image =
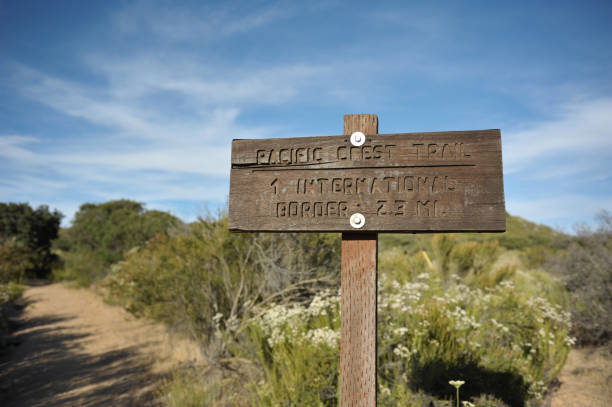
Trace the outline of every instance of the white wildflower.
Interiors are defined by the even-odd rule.
[[[401,344],[399,344],[393,351],[393,353],[402,358],[407,359],[411,356],[411,352],[408,348]]]
[[[394,335],[403,336],[410,331],[409,330],[409,329],[405,327],[400,327],[393,330]]]
[[[315,344],[321,345],[325,345],[332,348],[337,346],[339,342],[340,336],[339,332],[333,330],[328,327],[324,327],[318,328],[308,331],[305,336],[305,339]]]

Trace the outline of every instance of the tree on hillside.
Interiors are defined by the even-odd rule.
[[[112,264],[122,260],[125,252],[135,247],[141,246],[152,237],[160,233],[165,233],[171,228],[177,226],[181,223],[179,219],[165,212],[153,210],[147,211],[142,203],[126,200],[117,200],[99,204],[87,203],[81,205],[75,216],[71,227],[63,232],[58,248],[62,249],[69,275],[65,277],[81,279],[84,285],[104,276]]]
[[[51,211],[44,204],[35,209],[26,203],[0,203],[0,244],[2,248],[1,270],[3,275],[13,276],[5,279],[14,280],[16,275],[36,277],[46,277],[49,273],[55,257],[51,252],[52,241],[57,238],[61,219],[63,215],[57,210]]]

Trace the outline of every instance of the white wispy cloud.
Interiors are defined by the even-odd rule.
[[[91,70],[103,76],[110,84],[109,92],[115,97],[132,101],[147,96],[158,95],[162,92],[176,93],[200,106],[248,104],[268,105],[281,103],[296,97],[299,91],[315,84],[321,77],[332,72],[331,68],[321,65],[300,63],[286,64],[276,64],[261,66],[229,66],[223,62],[216,63],[204,60],[197,54],[181,54],[168,58],[146,53],[138,56],[111,60],[103,56],[87,56],[88,64]]]
[[[0,157],[19,163],[30,163],[34,161],[37,156],[27,148],[28,145],[40,141],[34,137],[13,134],[5,135],[0,134]]]
[[[600,99],[577,102],[563,106],[559,111],[556,119],[537,123],[522,130],[512,131],[505,133],[503,138],[504,170],[506,174],[527,170],[532,173],[541,171],[545,174],[554,175],[546,166],[542,166],[538,161],[556,159],[561,160],[564,165],[560,168],[559,175],[575,174],[599,164],[603,164],[612,157],[612,98],[601,98]]]
[[[168,41],[212,41],[223,37],[250,31],[266,25],[295,15],[301,9],[294,4],[282,3],[271,4],[263,7],[257,7],[245,12],[243,7],[228,5],[213,8],[205,3],[200,3],[196,10],[187,10],[157,2],[153,8],[151,2],[137,2],[116,13],[113,24],[114,28],[125,34],[151,34]]]
[[[118,170],[156,170],[208,174],[217,176],[227,174],[229,167],[229,143],[232,138],[255,138],[270,134],[275,130],[268,127],[244,126],[239,124],[240,109],[236,107],[221,107],[212,103],[202,107],[202,111],[196,114],[177,111],[168,106],[151,103],[155,98],[156,89],[152,82],[148,91],[138,91],[126,95],[126,88],[122,84],[111,81],[109,86],[100,89],[84,84],[56,78],[29,68],[21,67],[18,75],[22,80],[19,87],[22,94],[57,111],[62,114],[79,118],[107,131],[102,139],[84,134],[79,137],[78,149],[71,148],[68,142],[62,151],[40,159],[68,165],[72,164],[109,167]],[[32,142],[33,138],[14,138],[3,137],[6,153],[34,158],[34,154],[24,146],[26,142]],[[173,91],[186,102],[198,106],[191,98],[193,90],[177,89]],[[131,72],[130,77],[148,77],[145,71]],[[159,83],[172,82],[171,78],[158,77]],[[150,106],[142,107],[139,101],[143,104],[148,102]],[[275,86],[269,82],[270,90]],[[265,86],[260,91],[266,92]]]

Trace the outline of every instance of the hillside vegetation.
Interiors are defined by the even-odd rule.
[[[334,406],[338,405],[340,234],[298,234],[231,234],[224,215],[186,224],[165,213],[145,210],[140,203],[116,201],[97,205],[83,204],[70,228],[62,230],[54,248],[63,260],[63,267],[53,272],[56,278],[74,280],[83,285],[94,283],[103,288],[109,301],[119,304],[134,314],[159,320],[196,340],[207,366],[185,366],[159,391],[168,406],[232,406],[236,405],[287,406]],[[448,381],[462,380],[461,400],[480,406],[540,406],[574,343],[597,344],[609,342],[612,289],[612,223],[608,214],[602,213],[597,230],[584,229],[575,237],[507,215],[508,232],[501,234],[385,234],[380,236],[378,342],[379,406],[420,406],[432,399],[438,406],[450,404],[457,391]]]
[[[62,215],[57,211],[50,211],[47,206],[40,206],[35,209],[26,203],[0,203],[0,284],[6,284],[10,282],[20,282],[25,278],[37,277],[42,278],[47,276],[56,260],[56,256],[51,253],[51,245],[53,240],[57,238]]]
[[[127,200],[120,200],[97,204],[88,203],[81,205],[75,216],[70,228],[61,230],[59,238],[55,243],[56,252],[60,255],[64,263],[64,267],[55,270],[54,277],[58,280],[74,280],[80,285],[85,286],[103,279],[110,269],[111,265],[123,259],[125,253],[132,248],[143,245],[151,238],[159,234],[165,234],[172,228],[179,228],[182,223],[179,219],[167,213],[153,210],[145,210],[144,206],[140,203]]]

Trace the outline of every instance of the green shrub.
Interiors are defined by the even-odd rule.
[[[422,405],[425,393],[435,395],[439,400],[452,398],[454,390],[447,385],[449,380],[459,379],[467,381],[461,392],[465,400],[488,394],[511,406],[521,406],[528,400],[535,402],[541,399],[549,384],[560,372],[573,341],[568,335],[569,315],[560,305],[527,291],[507,279],[494,286],[477,287],[477,278],[470,286],[463,283],[457,274],[450,274],[449,282],[443,282],[437,258],[430,262],[422,252],[409,257],[397,249],[382,254],[379,285],[378,338],[380,405]],[[337,404],[339,317],[339,297],[327,291],[315,296],[309,305],[282,304],[266,307],[259,316],[254,318],[249,334],[265,373],[264,384],[256,388],[257,403],[264,405],[321,405],[332,406]],[[447,266],[462,271],[487,264],[477,274],[495,273],[494,244],[462,246]],[[529,284],[538,286],[538,280],[531,279]]]
[[[338,402],[337,392],[339,360],[339,297],[332,294],[330,290],[326,290],[314,297],[308,306],[297,304],[289,306],[278,304],[272,304],[251,321],[249,332],[250,341],[255,347],[257,355],[265,373],[265,381],[254,388],[257,405],[266,406],[336,406]]]
[[[54,281],[70,281],[81,287],[87,287],[103,278],[106,273],[106,266],[103,262],[96,258],[91,256],[91,253],[84,251],[72,251],[66,252],[58,251],[60,257],[62,261],[62,266],[54,268],[51,273]]]
[[[50,272],[56,256],[51,252],[51,243],[57,236],[62,215],[57,211],[50,212],[47,206],[43,206],[33,209],[26,203],[0,203],[0,282],[9,279],[21,280],[25,277],[46,278]]]
[[[183,367],[175,371],[169,379],[165,380],[158,393],[161,402],[167,407],[202,407],[206,406],[223,407],[245,407],[253,405],[249,402],[249,395],[244,386],[245,376],[239,372],[226,371],[219,375],[212,373],[208,368],[203,372],[192,367]]]
[[[534,269],[544,267],[551,257],[557,254],[555,250],[547,246],[539,245],[528,247],[521,250],[521,258],[523,263],[526,267],[530,269]]]
[[[175,372],[172,376],[170,380],[165,381],[160,392],[161,400],[166,407],[196,407],[211,406],[214,402],[219,400],[222,396],[223,388],[218,382],[216,387],[209,387],[204,383],[195,377],[184,372]]]
[[[329,273],[330,265],[338,265],[339,239],[335,236],[316,234],[288,234],[283,236],[272,234],[235,234],[228,231],[226,217],[219,220],[201,220],[190,225],[187,231],[170,236],[160,235],[149,241],[145,247],[130,251],[122,262],[115,264],[104,282],[110,300],[121,304],[132,313],[158,319],[187,332],[210,351],[208,356],[218,358],[231,356],[235,353],[231,348],[238,340],[245,328],[245,323],[256,305],[280,301],[308,299],[320,288],[337,282],[337,274]]]
[[[24,286],[18,283],[12,281],[7,284],[0,283],[0,306],[2,306],[5,302],[9,301],[13,301],[21,297],[24,291]]]
[[[424,273],[416,282],[401,285],[383,278],[381,282],[383,287],[379,309],[379,326],[384,327],[379,344],[380,364],[380,375],[389,381],[389,386],[406,386],[442,397],[450,395],[448,380],[459,379],[468,382],[461,392],[466,397],[473,397],[483,393],[493,394],[510,405],[521,405],[526,399],[540,399],[548,385],[556,376],[564,364],[571,342],[567,335],[569,327],[568,315],[560,308],[539,297],[527,297],[510,282],[505,282],[491,289],[471,288],[460,283],[444,290],[435,275]]]
[[[158,319],[186,330],[202,343],[207,343],[220,332],[213,317],[218,314],[226,316],[220,324],[231,325],[238,323],[246,300],[257,294],[258,277],[248,268],[254,261],[253,251],[248,250],[249,235],[229,235],[226,224],[214,222],[200,222],[190,226],[189,232],[175,236],[159,235],[153,239],[142,249],[135,249],[127,253],[125,261],[114,265],[104,284],[109,290],[109,297],[125,306],[130,312]]]
[[[19,242],[14,238],[0,240],[0,284],[6,284],[10,282],[22,282],[26,276],[26,274],[32,267],[32,257],[31,250]]]
[[[82,205],[77,212],[70,228],[63,230],[55,246],[63,261],[64,270],[54,271],[54,278],[59,279],[75,280],[79,285],[87,285],[100,280],[109,272],[111,264],[122,260],[125,252],[133,248],[144,245],[149,239],[158,234],[166,234],[169,229],[180,227],[181,223],[177,218],[167,213],[158,211],[146,211],[141,203],[125,200],[120,200],[97,204],[86,203]]]

